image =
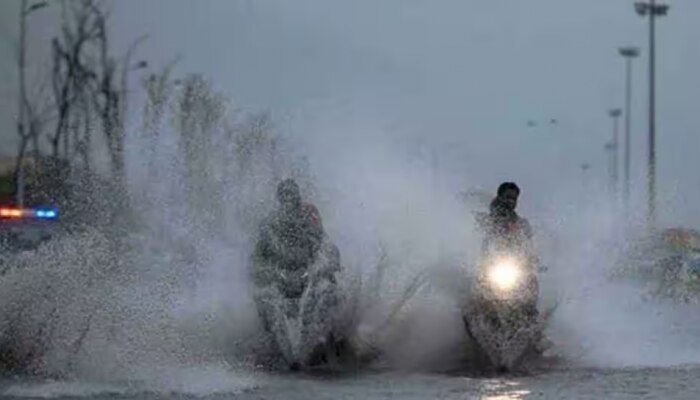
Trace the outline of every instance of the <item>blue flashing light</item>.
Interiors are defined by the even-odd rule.
[[[41,219],[56,219],[58,216],[58,210],[56,209],[35,209],[34,212],[36,218]]]

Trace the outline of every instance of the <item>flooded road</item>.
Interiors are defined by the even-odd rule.
[[[697,399],[700,393],[700,367],[690,367],[606,370],[585,369],[552,371],[530,376],[478,377],[439,374],[384,372],[364,372],[339,376],[280,375],[256,374],[243,376],[239,374],[230,375],[189,373],[181,376],[176,385],[170,388],[148,388],[132,382],[121,385],[104,385],[73,382],[55,382],[3,381],[2,398],[82,398],[107,399],[190,398],[205,398],[255,400],[270,399],[360,399],[364,400],[385,399],[472,399],[505,400],[528,399],[654,399],[683,400]]]

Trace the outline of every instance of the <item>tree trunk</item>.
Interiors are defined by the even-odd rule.
[[[26,44],[26,12],[27,0],[22,0],[20,6],[20,38],[18,64],[19,72],[19,90],[18,115],[17,127],[20,140],[20,146],[17,158],[15,172],[15,189],[17,206],[22,207],[24,202],[24,172],[22,167],[22,163],[27,144],[25,107],[26,95],[25,72]]]

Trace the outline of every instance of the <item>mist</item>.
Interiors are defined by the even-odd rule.
[[[124,233],[94,231],[60,240],[12,263],[12,273],[2,286],[5,327],[23,310],[33,315],[14,336],[24,340],[45,331],[43,319],[66,331],[52,333],[49,349],[32,368],[51,375],[111,383],[138,379],[154,390],[205,393],[243,390],[256,384],[250,372],[249,345],[259,328],[248,280],[249,257],[256,226],[274,206],[274,186],[279,179],[292,175],[303,181],[303,196],[319,206],[328,235],[338,245],[347,275],[369,282],[382,258],[389,264],[376,307],[369,311],[360,329],[375,329],[415,276],[427,273],[428,279],[380,341],[393,364],[418,368],[436,365],[463,343],[464,333],[458,310],[461,270],[472,267],[480,244],[472,214],[485,206],[463,204],[458,194],[474,188],[493,194],[501,181],[517,181],[522,189],[520,212],[534,225],[542,260],[551,268],[543,278],[545,304],[559,304],[550,328],[556,351],[573,364],[600,367],[674,365],[699,362],[697,323],[692,307],[644,299],[644,289],[608,279],[630,237],[628,228],[641,229],[645,208],[645,58],[636,63],[633,127],[633,196],[627,214],[607,194],[607,159],[602,147],[611,135],[607,109],[622,104],[623,65],[616,53],[617,45],[644,44],[645,26],[626,1],[563,2],[559,0],[474,2],[280,0],[244,1],[131,0],[111,3],[113,32],[117,48],[126,49],[139,33],[150,35],[137,54],[156,69],[180,55],[174,77],[199,72],[242,113],[269,110],[274,132],[283,142],[280,164],[274,167],[260,153],[244,175],[221,154],[197,160],[196,167],[215,171],[203,194],[192,196],[182,185],[187,172],[166,123],[150,166],[142,161],[149,145],[139,112],[130,120],[126,153],[130,193],[137,200],[136,217],[144,226],[127,233],[132,244],[126,256],[113,248],[108,236]],[[697,181],[700,121],[692,106],[698,103],[698,52],[689,39],[698,33],[692,16],[700,12],[700,4],[681,2],[659,29],[659,153],[660,219],[662,226],[700,225],[700,191]],[[32,56],[36,66],[55,22],[47,15],[32,28]],[[145,101],[135,78],[133,109],[140,110]],[[48,287],[49,298],[29,296]],[[581,163],[591,163],[592,169],[583,173]],[[213,192],[220,203],[208,203]],[[26,275],[26,265],[39,265]]]
[[[112,3],[115,47],[125,50],[140,33],[150,35],[137,54],[157,68],[180,55],[179,71],[203,73],[246,109],[270,109],[286,129],[306,142],[323,141],[330,144],[308,157],[334,156],[346,142],[362,136],[369,147],[378,136],[400,145],[429,145],[439,156],[441,170],[472,176],[482,186],[493,187],[493,183],[510,177],[522,184],[532,198],[523,204],[532,213],[566,182],[582,180],[579,164],[591,163],[590,179],[607,180],[607,160],[602,147],[612,136],[607,109],[623,104],[624,66],[615,49],[625,44],[646,47],[646,26],[626,1],[571,4],[548,0],[527,4],[506,0],[487,5],[450,1],[435,3],[389,1],[382,3],[302,0],[293,4],[282,1],[208,1],[204,3],[150,0]],[[698,165],[690,149],[698,147],[698,123],[691,104],[697,104],[697,53],[687,38],[694,36],[692,18],[699,6],[685,1],[676,12],[660,22],[658,36],[659,180],[663,221],[671,225],[687,221],[698,224],[697,191],[693,174]],[[635,65],[633,101],[633,188],[637,196],[645,196],[646,125],[646,59],[642,56]],[[30,26],[30,63],[39,70],[55,25],[49,12],[37,15],[36,23]],[[526,129],[528,119],[539,122],[537,129]],[[8,101],[13,88],[7,86],[4,97]],[[554,127],[547,124],[552,117],[560,122]],[[351,135],[342,127],[348,124],[354,127]],[[498,153],[502,160],[492,162]]]

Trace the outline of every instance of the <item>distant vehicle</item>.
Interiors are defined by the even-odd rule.
[[[25,209],[6,207],[0,207],[0,219],[13,220],[29,220],[33,219],[38,220],[53,220],[57,219],[59,214],[58,209],[54,208],[37,208]]]
[[[666,230],[662,234],[662,239],[664,244],[670,251],[673,255],[665,260],[666,265],[662,265],[662,268],[670,268],[674,278],[686,288],[697,294],[700,289],[700,232],[692,229],[674,228]]]
[[[0,207],[0,253],[12,253],[20,251],[35,249],[42,243],[52,238],[59,227],[57,223],[59,216],[59,210],[55,208],[29,208],[23,209],[11,207]]]
[[[679,251],[700,251],[700,232],[694,229],[678,228],[673,228],[662,231],[660,238],[663,240],[664,244],[673,248]]]
[[[700,232],[694,229],[680,228],[669,228],[644,238],[631,247],[621,266],[619,273],[620,277],[636,278],[652,284],[652,292],[653,296],[687,299],[700,296]]]

